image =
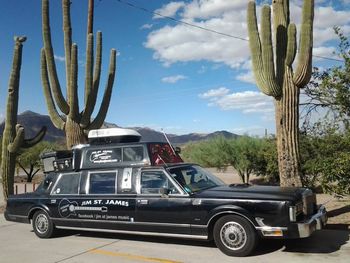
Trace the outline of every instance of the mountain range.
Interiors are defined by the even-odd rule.
[[[33,137],[43,126],[47,126],[47,131],[44,140],[53,142],[56,141],[64,141],[64,132],[56,128],[52,123],[49,116],[40,114],[30,111],[26,111],[18,115],[18,122],[25,127],[26,138]],[[170,134],[166,134],[171,143],[180,145],[192,142],[200,141],[209,139],[218,136],[223,136],[227,138],[235,138],[239,135],[225,131],[218,131],[211,133],[193,133],[182,135]],[[146,127],[127,127],[135,130],[139,132],[142,136],[142,141],[156,141],[161,142],[166,140],[163,133]],[[104,128],[120,127],[118,125],[111,123],[105,122]],[[4,129],[4,121],[0,125],[0,134],[2,134]]]

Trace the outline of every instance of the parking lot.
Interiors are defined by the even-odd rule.
[[[31,225],[9,222],[5,221],[3,214],[0,214],[0,262],[4,263],[21,262],[51,263],[56,262],[78,263],[101,262],[152,262],[156,263],[197,262],[203,263],[208,262],[270,262],[304,262],[349,262],[350,253],[349,230],[342,230],[328,229],[317,232],[311,238],[302,240],[291,240],[287,241],[267,240],[262,241],[253,256],[245,258],[230,258],[221,253],[214,244],[209,242],[182,240],[166,238],[140,237],[124,235],[84,232],[62,232],[58,237],[46,240],[37,238],[32,231]]]

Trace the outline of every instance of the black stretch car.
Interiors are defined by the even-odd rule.
[[[109,141],[91,140],[91,144],[77,146],[71,151],[50,153],[43,156],[46,174],[46,179],[34,193],[23,194],[9,197],[5,214],[6,220],[27,223],[32,222],[34,232],[41,238],[50,238],[57,229],[71,229],[123,233],[209,240],[214,239],[217,246],[223,253],[232,256],[246,256],[252,252],[260,238],[302,238],[310,236],[316,229],[321,229],[327,221],[326,211],[323,206],[317,206],[315,195],[311,190],[303,188],[284,188],[268,186],[236,185],[227,185],[204,169],[195,164],[183,163],[176,150],[169,143],[142,143],[129,138],[127,140]]]

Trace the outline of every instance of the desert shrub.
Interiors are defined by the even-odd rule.
[[[189,162],[194,162],[206,167],[215,167],[218,169],[223,170],[230,165],[234,167],[237,171],[242,180],[243,184],[249,182],[250,175],[255,172],[258,167],[263,166],[263,164],[259,158],[259,156],[262,151],[264,144],[262,139],[245,136],[241,136],[235,139],[227,139],[223,137],[219,137],[198,143],[192,143],[184,147],[182,157]]]

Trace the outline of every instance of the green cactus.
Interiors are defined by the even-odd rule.
[[[310,81],[312,70],[313,24],[314,12],[314,0],[304,0],[300,38],[300,43],[298,53],[296,71],[292,66],[297,53],[296,32],[296,24],[290,23],[289,10],[289,0],[273,0],[272,6],[273,10],[273,35],[271,31],[271,10],[269,5],[264,5],[262,9],[260,34],[257,26],[256,5],[254,1],[250,1],[248,5],[247,19],[249,38],[253,69],[257,85],[264,94],[274,97],[275,101],[275,110],[277,142],[278,157],[281,186],[301,186],[300,169],[299,138],[299,100],[300,88],[302,88]],[[274,43],[275,50],[272,48]]]
[[[22,55],[23,42],[26,40],[26,37],[15,37],[15,43],[13,61],[11,74],[9,82],[7,103],[5,125],[2,140],[2,151],[1,170],[4,196],[6,200],[10,194],[13,194],[14,177],[16,160],[17,155],[20,148],[28,148],[39,142],[44,136],[46,131],[46,127],[43,127],[35,137],[31,139],[25,139],[24,129],[21,125],[17,124],[17,116],[18,106],[19,90],[20,74]]]
[[[50,117],[55,127],[65,131],[67,148],[69,149],[74,145],[86,142],[86,132],[91,129],[100,128],[103,124],[109,105],[115,76],[116,64],[116,50],[112,49],[110,55],[110,60],[108,78],[101,106],[94,120],[91,121],[91,115],[94,110],[99,86],[101,70],[102,56],[102,32],[97,32],[96,54],[95,65],[93,65],[94,56],[93,39],[93,12],[94,0],[89,0],[86,53],[85,88],[84,110],[80,112],[79,109],[77,77],[78,64],[77,53],[78,48],[76,44],[72,44],[72,33],[70,17],[70,0],[62,0],[65,59],[67,99],[64,98],[57,75],[51,38],[49,15],[49,0],[42,0],[42,28],[44,47],[41,52],[41,77],[47,106]],[[60,115],[55,105],[65,116]]]

